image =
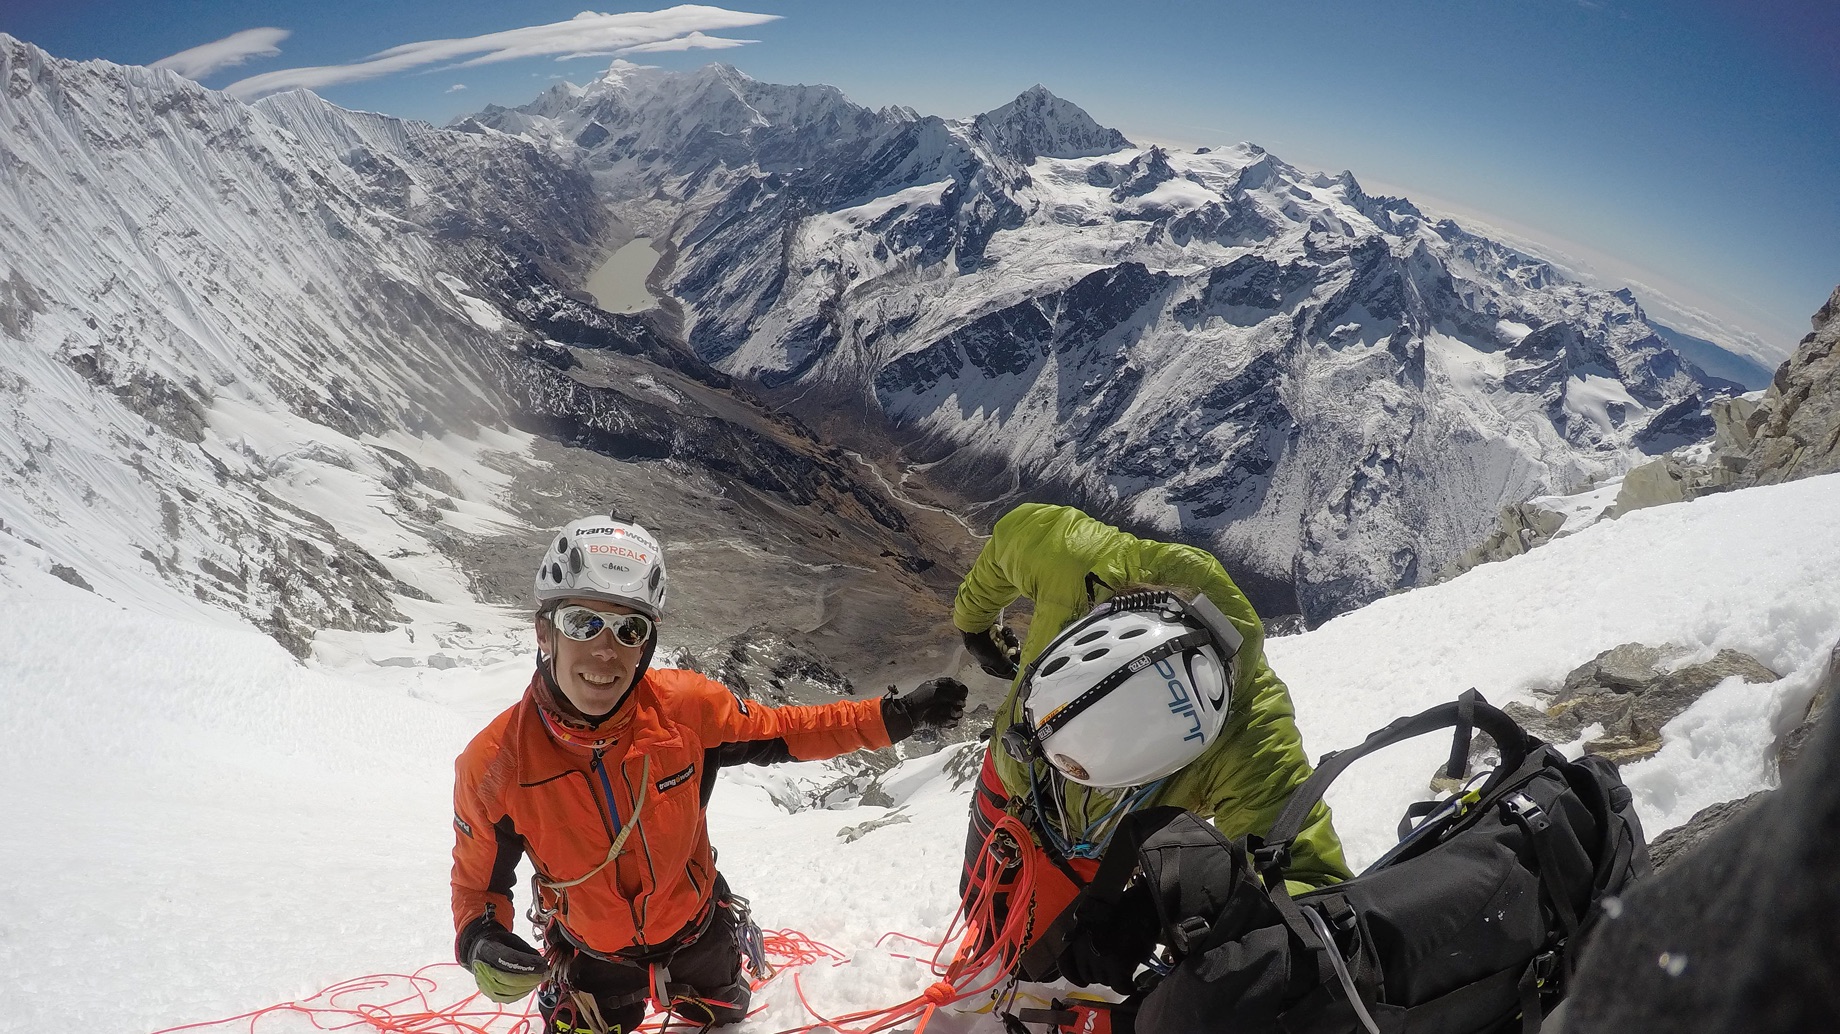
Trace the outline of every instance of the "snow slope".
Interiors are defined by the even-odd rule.
[[[369,973],[402,973],[449,957],[446,885],[451,758],[493,711],[516,698],[524,673],[521,660],[479,670],[370,672],[361,685],[333,669],[303,670],[269,639],[251,632],[120,607],[20,564],[0,564],[0,784],[9,788],[9,835],[0,841],[0,968],[8,977],[0,1031],[59,1030],[76,1016],[100,1031],[146,1031],[234,1015]],[[1771,785],[1770,746],[1802,712],[1817,665],[1840,630],[1840,474],[1637,512],[1439,586],[1401,594],[1269,646],[1275,668],[1291,683],[1311,752],[1349,745],[1390,719],[1477,685],[1496,702],[1523,695],[1605,648],[1630,640],[1746,650],[1788,676],[1772,686],[1721,685],[1665,729],[1663,751],[1626,771],[1650,835],[1686,819],[1697,806]],[[967,796],[941,776],[944,755],[912,761],[886,783],[907,818],[845,845],[836,832],[886,814],[880,807],[782,812],[771,798],[823,780],[821,766],[724,774],[710,818],[725,870],[768,927],[793,927],[847,952],[850,965],[801,970],[804,993],[824,1011],[896,1003],[928,982],[924,969],[873,945],[885,931],[939,936],[952,908]],[[1404,803],[1415,798],[1447,745],[1429,741],[1365,761],[1330,794],[1355,865],[1379,854]],[[740,1030],[768,1032],[807,1022],[784,978],[762,996],[771,1008]],[[998,1029],[986,1018],[950,1016],[931,1029],[967,1034]],[[300,1017],[264,1021],[263,1032],[312,1029]]]

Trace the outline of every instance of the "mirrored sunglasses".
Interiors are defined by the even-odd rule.
[[[581,605],[568,605],[557,608],[552,615],[552,623],[562,635],[579,642],[590,642],[605,629],[610,629],[616,641],[628,647],[641,646],[653,636],[654,623],[644,615],[600,612]]]

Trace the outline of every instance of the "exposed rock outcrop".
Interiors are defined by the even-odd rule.
[[[1734,650],[1722,650],[1709,661],[1668,669],[1668,663],[1685,651],[1675,647],[1652,647],[1631,643],[1611,649],[1572,671],[1546,710],[1545,719],[1530,731],[1553,742],[1565,742],[1575,739],[1594,723],[1603,731],[1585,745],[1585,749],[1623,763],[1652,756],[1661,747],[1660,730],[1712,688],[1735,676],[1750,684],[1768,684],[1782,677],[1752,657]]]
[[[1754,686],[1775,682],[1782,677],[1749,655],[1733,650],[1722,650],[1706,662],[1676,666],[1672,663],[1688,652],[1684,647],[1628,643],[1603,652],[1570,672],[1560,687],[1536,692],[1550,701],[1542,708],[1511,700],[1502,709],[1538,738],[1554,744],[1570,744],[1595,726],[1599,731],[1583,745],[1586,753],[1598,754],[1622,764],[1651,757],[1662,748],[1660,730],[1712,688],[1735,676]],[[1491,739],[1479,733],[1472,742],[1469,765],[1463,779],[1449,779],[1441,766],[1433,775],[1429,786],[1438,793],[1453,790],[1478,771],[1494,766],[1499,756]]]
[[[1706,841],[1674,858],[1664,871],[1632,887],[1600,923],[1576,970],[1563,1029],[1567,1034],[1625,1034],[1636,1031],[1707,1034],[1737,1031],[1759,1034],[1840,1030],[1840,884],[1833,877],[1840,863],[1840,723],[1830,714],[1819,724],[1802,767]]]
[[[1435,581],[1445,581],[1482,564],[1506,559],[1526,552],[1558,536],[1566,521],[1564,514],[1542,508],[1529,501],[1502,508],[1497,530],[1487,539],[1467,551],[1440,571]]]
[[[1696,464],[1668,454],[1629,470],[1625,476],[1615,502],[1606,515],[1613,518],[1637,509],[1679,502],[1733,487],[1739,482],[1735,470],[1721,464]]]
[[[1714,401],[1709,408],[1714,430],[1714,453],[1708,462],[1694,462],[1667,455],[1629,471],[1614,507],[1612,516],[1647,506],[1682,501],[1728,489],[1783,482],[1840,470],[1840,287],[1812,319],[1814,329],[1780,368],[1761,398],[1736,397]]]
[[[1650,858],[1655,870],[1659,872],[1687,854],[1695,848],[1715,838],[1726,825],[1739,819],[1775,791],[1763,790],[1744,798],[1716,803],[1700,810],[1687,823],[1660,833],[1649,845]]]
[[[1777,756],[1778,768],[1783,778],[1787,778],[1793,770],[1801,766],[1809,744],[1836,691],[1840,691],[1840,643],[1836,643],[1823,678],[1817,686],[1802,722],[1785,737]]]
[[[1767,484],[1840,471],[1840,286],[1813,319],[1814,331],[1803,339],[1795,354],[1780,368],[1757,411],[1750,414],[1743,423],[1755,429],[1742,472],[1744,483]]]

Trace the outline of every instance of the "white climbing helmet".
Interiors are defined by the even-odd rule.
[[[1242,636],[1203,594],[1188,603],[1171,591],[1147,591],[1115,596],[1060,633],[1025,675],[1022,692],[1023,739],[1066,778],[1089,787],[1114,788],[1141,786],[1172,774],[1200,756],[1219,734],[1227,716]]]
[[[561,529],[544,553],[536,573],[534,596],[539,611],[567,598],[586,598],[624,605],[655,620],[661,619],[667,592],[667,577],[662,551],[656,539],[641,526],[602,515],[579,518]]]

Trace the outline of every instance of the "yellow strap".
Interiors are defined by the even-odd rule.
[[[643,755],[640,790],[635,800],[633,811],[628,821],[615,838],[605,859],[584,875],[570,881],[553,881],[537,873],[535,879],[540,886],[551,891],[562,891],[578,885],[593,877],[613,862],[621,852],[627,839],[639,823],[640,815],[650,786],[649,755]]]
[[[577,1010],[577,1017],[588,1024],[587,1030],[592,1034],[609,1034],[610,1027],[600,1010],[598,1001],[592,994],[571,988],[570,997]],[[582,1029],[577,1027],[577,1031]]]

